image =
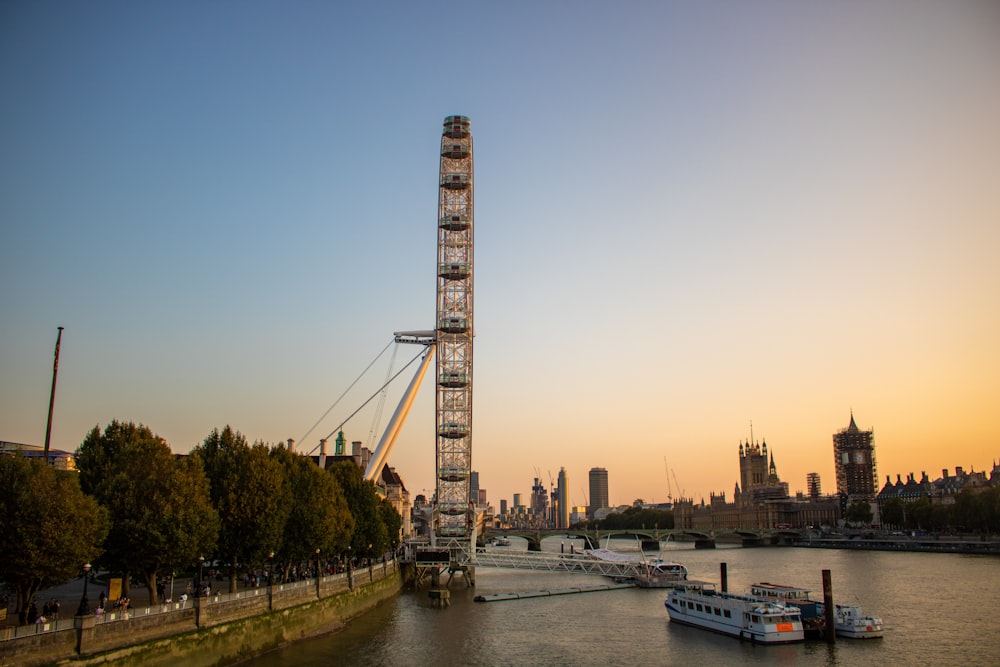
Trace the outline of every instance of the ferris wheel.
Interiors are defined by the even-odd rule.
[[[441,143],[438,220],[436,335],[436,503],[434,521],[434,535],[438,546],[461,545],[473,539],[477,510],[470,496],[470,483],[472,442],[473,337],[473,233],[474,227],[473,146],[469,118],[462,116],[449,116],[444,119]]]

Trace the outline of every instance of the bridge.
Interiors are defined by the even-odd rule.
[[[668,541],[694,543],[695,548],[714,548],[717,542],[729,544],[739,544],[746,547],[780,544],[785,544],[807,537],[803,531],[791,529],[722,529],[707,531],[680,529],[623,529],[605,530],[559,529],[489,529],[488,534],[522,538],[528,542],[528,550],[534,552],[541,551],[541,541],[546,538],[563,537],[570,539],[582,539],[587,549],[598,548],[601,543],[613,538],[631,538],[640,542],[642,550],[659,550],[661,543]]]

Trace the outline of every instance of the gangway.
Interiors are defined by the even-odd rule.
[[[617,561],[603,560],[587,554],[562,554],[500,550],[490,550],[478,547],[473,553],[463,552],[461,556],[463,564],[472,566],[541,571],[594,574],[623,579],[634,579],[647,572],[648,564],[641,561]]]

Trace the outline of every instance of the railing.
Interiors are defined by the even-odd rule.
[[[4,641],[9,640],[32,636],[40,634],[74,629],[74,620],[72,617],[54,620],[44,623],[36,623],[19,626],[14,626],[0,629],[0,641]]]
[[[180,611],[194,607],[194,597],[183,601],[174,601],[143,607],[131,607],[124,610],[111,608],[100,613],[92,612],[97,624],[126,621],[158,614]],[[0,641],[14,640],[41,634],[75,629],[75,619],[71,617],[47,622],[0,628]],[[201,599],[201,605],[220,603],[268,595],[268,587],[264,585],[257,588],[248,588],[232,593],[214,593]],[[398,565],[394,559],[386,562],[372,562],[371,566],[363,566],[354,569],[354,579],[374,580],[396,571]],[[317,578],[311,578],[298,581],[276,584],[271,587],[272,594],[303,589],[317,590]],[[348,572],[340,572],[323,577],[318,581],[320,588],[329,588],[340,582],[344,583],[343,589],[347,587]]]

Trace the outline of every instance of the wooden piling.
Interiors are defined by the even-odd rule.
[[[828,643],[835,643],[836,639],[835,624],[835,611],[831,573],[829,569],[823,569],[822,574],[824,603],[825,617],[825,638]]]
[[[728,592],[728,582],[727,563],[721,561],[720,567],[721,591],[724,593]]]

